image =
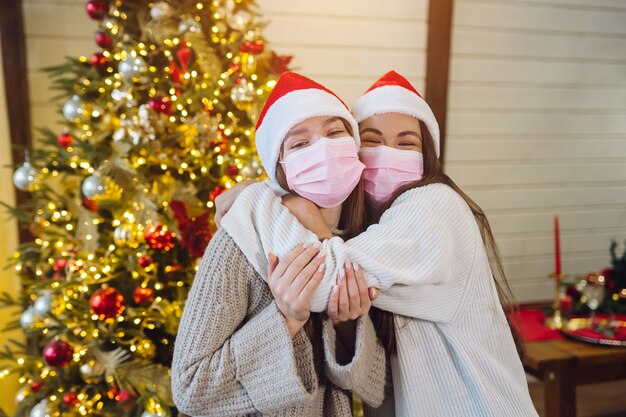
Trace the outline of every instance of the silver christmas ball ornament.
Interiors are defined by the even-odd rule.
[[[16,188],[23,191],[33,191],[36,186],[36,182],[37,172],[33,166],[27,161],[15,171],[13,175],[13,182]]]
[[[151,18],[157,21],[163,20],[172,16],[173,15],[173,11],[171,7],[166,1],[161,1],[154,4],[150,11]]]
[[[85,197],[91,198],[101,194],[105,191],[106,187],[100,175],[94,174],[84,179],[81,187],[83,193]]]
[[[31,409],[29,417],[51,417],[51,414],[48,409],[48,404],[46,400],[43,400],[38,403]]]
[[[118,69],[119,73],[120,73],[125,81],[132,81],[134,78],[143,73],[147,71],[147,66],[144,60],[140,57],[134,57],[129,54],[126,59],[119,62]]]
[[[48,291],[44,291],[35,301],[33,305],[33,309],[35,316],[43,317],[47,315],[52,309],[52,294]]]
[[[65,102],[62,109],[63,115],[67,121],[75,121],[83,116],[83,101],[79,96],[75,95]]]
[[[26,330],[30,329],[35,322],[36,317],[35,316],[35,312],[33,306],[29,306],[22,314],[20,317],[20,324],[23,329]]]
[[[243,10],[236,13],[229,15],[227,18],[228,25],[235,30],[240,31],[244,31],[249,24],[252,18],[251,14]]]

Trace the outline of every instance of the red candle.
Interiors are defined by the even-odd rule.
[[[561,273],[561,264],[560,241],[559,220],[558,216],[554,216],[554,223],[555,245],[555,273],[558,277]]]

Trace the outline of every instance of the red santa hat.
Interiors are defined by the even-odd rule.
[[[368,118],[378,114],[395,113],[400,113],[412,116],[418,119],[424,123],[433,139],[437,156],[439,156],[440,140],[439,126],[431,109],[426,102],[406,78],[394,71],[390,71],[377,80],[354,104],[352,108],[352,112],[355,118],[359,123]]]
[[[293,126],[307,119],[315,117],[339,117],[345,120],[350,124],[357,146],[361,146],[358,134],[358,125],[345,103],[334,93],[325,87],[306,77],[292,72],[286,72],[281,75],[269,96],[260,115],[256,126],[255,141],[258,154],[270,179],[276,183],[276,168],[283,142],[285,136]]]

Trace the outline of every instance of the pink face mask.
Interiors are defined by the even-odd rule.
[[[423,176],[423,169],[424,165],[422,153],[417,151],[401,150],[385,146],[379,146],[375,147],[362,148],[359,152],[360,159],[364,163],[366,167],[363,173],[364,185],[367,200],[370,205],[376,209],[380,209],[390,199],[394,192],[402,186],[412,182],[420,180]]]
[[[288,184],[291,190],[310,200],[319,206],[325,208],[334,207],[344,202],[356,186],[361,176],[364,166],[359,160],[357,147],[352,137],[333,139],[321,138],[315,143],[308,147],[290,154],[284,159],[284,163]]]

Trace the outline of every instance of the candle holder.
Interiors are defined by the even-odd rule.
[[[562,282],[566,276],[565,274],[561,273],[553,273],[549,275],[549,279],[554,279],[555,283],[555,298],[552,306],[553,308],[553,312],[552,316],[548,317],[545,322],[546,326],[552,329],[560,330],[564,325],[567,321],[567,317],[563,316],[561,308],[562,286]]]

